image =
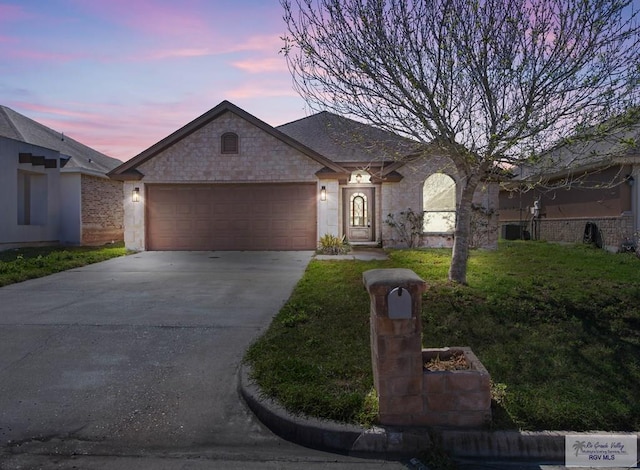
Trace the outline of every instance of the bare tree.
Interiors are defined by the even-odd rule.
[[[640,72],[638,23],[633,0],[281,0],[288,32],[283,50],[298,90],[313,109],[327,109],[412,138],[424,144],[424,156],[433,148],[452,160],[461,181],[454,245],[449,279],[465,284],[472,212],[472,197],[481,182],[503,168],[538,161],[542,150],[585,129],[595,129],[596,124],[637,105]]]

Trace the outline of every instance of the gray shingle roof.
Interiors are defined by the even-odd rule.
[[[595,134],[591,137],[583,138],[576,137],[573,142],[559,144],[542,154],[539,163],[534,166],[523,165],[519,174],[516,175],[516,179],[525,179],[533,177],[561,175],[568,173],[574,173],[618,163],[624,164],[637,159],[640,154],[640,114],[636,114],[634,118],[633,115],[626,125],[609,133],[599,135],[597,129],[589,131]]]
[[[414,152],[417,147],[417,143],[411,140],[381,129],[325,111],[276,127],[280,131],[319,153],[325,157],[337,163],[354,163],[387,162],[396,161]]]
[[[75,170],[96,174],[105,174],[122,163],[121,161],[108,156],[39,123],[5,106],[0,105],[0,136],[51,149],[60,152],[61,156],[70,158],[64,167],[64,171]]]

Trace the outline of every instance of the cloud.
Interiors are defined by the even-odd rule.
[[[253,74],[277,72],[287,72],[288,70],[285,60],[281,57],[264,57],[264,58],[240,60],[232,62],[231,65],[243,71]]]
[[[285,97],[298,96],[294,89],[289,84],[289,82],[280,80],[276,82],[270,83],[263,80],[246,82],[241,85],[228,90],[227,94],[230,98],[235,99],[263,98],[266,97]]]
[[[41,123],[110,156],[127,160],[173,132],[225,99],[230,99],[262,119],[282,121],[288,102],[299,102],[299,96],[294,92],[284,58],[278,53],[283,43],[276,32],[280,26],[280,15],[274,15],[277,3],[260,0],[112,0],[99,2],[94,0],[68,0],[52,3],[23,2],[28,6],[7,8],[0,0],[0,26],[13,17],[17,22],[0,29],[0,56],[3,66],[0,78],[0,97],[5,104]]]
[[[53,106],[47,104],[17,101],[6,104],[11,108],[48,127],[112,157],[126,161],[202,114],[202,97],[192,96],[180,100],[166,101],[148,101],[140,103],[106,103],[94,102],[90,103],[73,101],[60,102]]]
[[[277,53],[283,48],[283,42],[279,35],[275,34],[269,35],[250,35],[245,39],[238,43],[232,46],[230,52],[255,51],[260,51],[272,53]]]
[[[124,25],[134,30],[149,35],[161,37],[171,36],[185,38],[194,38],[209,34],[209,25],[201,13],[202,9],[192,7],[193,1],[172,2],[168,3],[155,0],[112,0],[100,2],[93,0],[74,0],[75,4],[103,19],[105,18],[114,23]]]
[[[159,60],[229,54],[241,52],[255,52],[276,55],[283,45],[279,34],[254,34],[252,23],[258,19],[263,23],[269,22],[265,16],[264,5],[260,4],[261,9],[251,5],[251,11],[247,11],[248,6],[240,4],[192,0],[184,0],[178,3],[159,0],[110,0],[106,2],[97,2],[93,0],[72,0],[76,5],[89,14],[114,25],[120,25],[136,36],[137,50],[127,54],[129,60]],[[270,14],[272,7],[265,11]]]
[[[184,48],[180,49],[161,49],[150,52],[146,57],[147,59],[156,60],[161,60],[175,58],[186,58],[199,57],[213,55],[213,53],[210,49],[206,48]]]

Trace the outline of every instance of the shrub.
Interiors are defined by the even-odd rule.
[[[320,239],[318,249],[318,253],[323,254],[334,255],[338,255],[348,253],[351,249],[349,244],[344,235],[342,237],[338,237],[330,234],[324,234]]]
[[[402,211],[396,214],[388,214],[388,215],[384,222],[388,225],[393,228],[397,235],[400,242],[410,248],[419,247],[423,236],[424,214],[423,212],[415,212],[409,207],[406,211]]]

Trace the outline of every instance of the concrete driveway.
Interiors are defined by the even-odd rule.
[[[265,430],[246,409],[237,396],[237,370],[245,349],[266,327],[293,290],[313,252],[144,252],[22,283],[0,288],[0,446],[4,454],[62,454],[129,455],[183,451],[201,455],[209,451],[267,444],[281,446],[280,440]]]

